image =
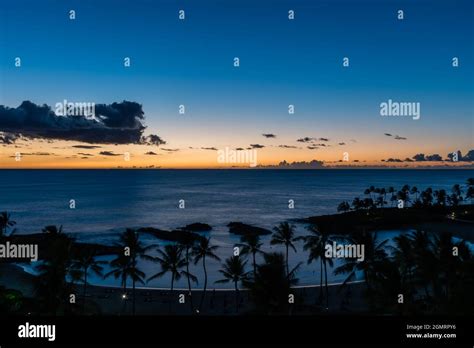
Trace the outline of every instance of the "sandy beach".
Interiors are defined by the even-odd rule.
[[[303,286],[292,288],[292,292],[295,296],[295,311],[299,314],[338,313],[346,313],[363,312],[366,308],[363,294],[364,288],[364,282],[353,282],[342,289],[340,284],[329,284],[329,311],[316,303],[320,290],[319,285]],[[189,304],[188,289],[174,289],[172,293],[167,289],[144,288],[136,287],[136,315],[189,315],[191,312]],[[132,291],[131,287],[127,289],[126,299],[123,298],[124,292],[122,288],[90,285],[87,289],[87,306],[90,313],[102,315],[131,315],[132,301]],[[201,313],[203,315],[231,315],[236,314],[235,305],[235,291],[230,289],[213,289],[212,287],[207,290]],[[19,290],[27,297],[33,297],[35,277],[24,271],[20,266],[11,264],[0,264],[0,285],[13,289]],[[239,314],[251,313],[253,307],[248,290],[240,289]],[[195,306],[199,302],[202,295],[202,290],[193,290],[192,294]],[[77,287],[77,300],[81,302],[82,287],[80,283]],[[179,296],[185,294],[185,303],[179,303]],[[347,292],[351,293],[347,300],[345,295]]]

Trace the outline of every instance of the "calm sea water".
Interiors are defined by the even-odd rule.
[[[213,231],[209,233],[214,243],[219,246],[219,255],[223,258],[231,255],[233,245],[239,241],[239,237],[230,235],[226,226],[230,221],[239,221],[267,228],[271,228],[284,220],[314,215],[335,213],[338,204],[345,199],[350,201],[356,196],[363,197],[363,190],[369,186],[401,188],[404,184],[415,185],[421,190],[429,186],[435,189],[443,188],[449,190],[455,183],[464,184],[467,178],[474,176],[473,171],[462,170],[358,170],[0,170],[0,211],[7,210],[11,213],[19,233],[39,233],[44,226],[53,224],[62,225],[65,232],[74,234],[78,240],[91,242],[110,243],[116,240],[118,233],[129,227],[150,226],[165,229],[177,228],[193,222],[203,222],[213,226]],[[307,266],[306,262],[299,275],[301,285],[319,282],[319,269],[314,265]],[[209,261],[210,284],[219,278],[219,263]],[[293,264],[306,260],[307,255],[301,250],[290,255]],[[143,262],[141,267],[150,275],[158,272],[157,265]],[[149,286],[167,287],[170,280],[166,277],[149,283]],[[380,239],[396,236],[400,231],[381,231]],[[270,237],[264,237],[265,250],[281,250],[269,245]],[[152,237],[142,236],[145,243],[157,242]],[[69,209],[70,198],[76,200],[76,209]],[[295,209],[288,209],[289,199],[295,200]],[[178,209],[178,203],[182,198],[185,202],[185,209]],[[304,226],[298,225],[297,233],[303,235],[305,231]],[[331,276],[332,281],[344,280],[344,276]],[[197,267],[193,271],[200,277],[201,269]],[[106,280],[105,284],[114,284],[114,280]],[[186,286],[183,281],[177,286]]]

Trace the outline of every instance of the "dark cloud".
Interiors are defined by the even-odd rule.
[[[19,137],[19,135],[18,134],[10,133],[1,133],[0,136],[0,144],[13,144]]]
[[[313,160],[309,162],[305,161],[299,162],[294,162],[290,163],[285,160],[276,165],[272,165],[260,166],[257,167],[265,168],[269,168],[290,169],[317,169],[324,168],[324,162],[316,160]]]
[[[412,157],[413,160],[418,162],[425,161],[443,161],[442,157],[438,154],[428,155],[422,154],[424,153],[419,153]]]
[[[208,150],[217,151],[218,149],[214,147],[201,147],[201,149],[206,150]]]
[[[259,144],[250,144],[250,148],[253,149],[258,149],[263,148],[266,146]]]
[[[93,156],[93,154],[87,153],[78,153],[78,155],[85,156]]]
[[[345,142],[341,142],[337,144],[340,145],[342,146],[347,144]]]
[[[111,151],[102,151],[98,154],[105,156],[120,156],[120,154],[117,154]]]
[[[143,136],[146,127],[144,125],[144,113],[141,105],[135,102],[124,101],[120,103],[100,104],[95,104],[95,117],[81,115],[73,116],[57,116],[49,105],[37,105],[29,101],[25,101],[16,108],[12,108],[0,105],[0,131],[8,133],[20,133],[27,138],[35,138],[65,140],[74,140],[92,144],[100,143],[107,144],[142,144],[159,145],[165,143],[160,137],[155,135]]]
[[[456,151],[457,155],[457,159],[458,161],[469,162],[473,162],[474,160],[474,149],[467,152],[466,156],[463,156],[460,150],[458,150]],[[451,161],[452,161],[454,157],[453,153],[449,153],[448,155],[447,153],[447,158]]]
[[[402,137],[398,135],[397,135],[393,138],[396,140],[407,140],[407,138],[406,137]]]
[[[74,145],[71,147],[75,148],[86,149],[92,149],[101,148],[101,146],[89,145]]]
[[[407,162],[413,162],[413,159],[407,158],[406,157],[404,161]]]
[[[163,148],[162,148],[160,149],[167,152],[176,152],[180,150],[178,149]]]
[[[393,135],[389,133],[384,133],[384,135],[391,137]]]
[[[245,149],[243,148],[239,147],[235,149],[237,151],[241,151]]]
[[[299,148],[299,147],[291,145],[278,145],[278,147],[282,148],[295,149]]]
[[[311,150],[317,149],[320,147],[311,145],[306,147]]]
[[[400,162],[404,162],[400,159],[396,158],[389,158],[384,161],[386,162],[395,162],[399,163]]]
[[[276,138],[276,135],[269,133],[264,133],[261,135],[267,138]]]
[[[319,141],[327,142],[330,140],[327,138],[319,138]]]
[[[309,137],[305,137],[303,138],[297,139],[297,142],[304,142],[302,143],[310,142],[316,139]]]
[[[152,151],[148,151],[150,152],[146,152],[145,155],[158,155],[158,154]]]

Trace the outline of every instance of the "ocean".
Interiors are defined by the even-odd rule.
[[[0,211],[9,211],[15,221],[18,234],[37,233],[46,225],[62,225],[64,232],[73,234],[76,240],[109,244],[115,242],[119,233],[127,227],[154,227],[164,229],[175,229],[196,222],[209,223],[214,229],[205,235],[211,236],[214,244],[219,246],[218,255],[223,259],[232,255],[232,247],[239,241],[239,237],[228,233],[227,224],[233,220],[271,229],[282,221],[318,215],[335,213],[340,202],[346,200],[351,202],[354,197],[364,198],[364,190],[370,186],[400,189],[405,184],[416,186],[421,190],[427,187],[450,190],[454,184],[465,184],[467,178],[474,176],[473,170],[414,170],[398,169],[368,170],[364,169],[344,170],[236,170],[0,170]],[[306,265],[307,255],[299,244],[298,253],[290,252],[290,264],[305,262],[298,274],[301,285],[319,283],[319,264]],[[220,263],[209,260],[209,289],[227,287],[213,284],[219,277]],[[143,261],[140,266],[149,276],[158,272],[158,265]],[[167,276],[146,284],[151,287],[168,287],[170,280]],[[262,240],[265,251],[278,251],[283,249],[269,245],[270,236],[263,236]],[[379,239],[391,238],[406,231],[380,231]],[[113,279],[91,279],[96,284],[118,285]],[[153,237],[141,234],[141,239],[146,243],[158,243]],[[329,272],[331,282],[344,281],[344,275],[335,276]],[[297,223],[297,235],[305,235],[305,226]],[[202,278],[200,265],[192,268],[191,272]],[[178,209],[179,200],[184,200],[185,209]],[[288,209],[289,200],[294,200],[294,209]],[[70,209],[70,199],[75,200],[75,209]],[[182,279],[176,285],[184,287],[186,283]],[[249,260],[248,269],[252,266]]]

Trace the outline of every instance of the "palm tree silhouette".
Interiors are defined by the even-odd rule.
[[[289,306],[288,299],[292,286],[296,285],[299,281],[296,277],[296,272],[302,263],[300,263],[290,271],[290,275],[286,273],[286,267],[284,253],[273,253],[264,254],[264,263],[257,266],[257,270],[254,277],[243,281],[244,286],[250,290],[250,294],[254,303],[257,313],[261,313],[267,315],[288,313]]]
[[[95,252],[92,250],[87,250],[81,253],[80,253],[78,257],[73,261],[72,268],[79,270],[82,272],[84,278],[83,279],[84,284],[83,289],[83,300],[82,311],[84,314],[86,301],[87,281],[89,271],[91,271],[98,276],[103,277],[102,273],[103,269],[102,265],[108,263],[105,261],[99,261],[95,259]]]
[[[130,273],[131,262],[130,257],[125,255],[123,251],[119,251],[116,258],[110,261],[110,265],[111,269],[104,277],[105,278],[112,276],[116,279],[120,279],[121,284],[123,291],[122,299],[123,301],[123,305],[122,312],[126,311],[125,310],[127,298],[127,280],[131,272]]]
[[[172,296],[174,288],[174,283],[179,280],[183,276],[190,277],[193,281],[197,281],[197,279],[194,275],[190,274],[182,269],[186,267],[187,263],[186,259],[182,255],[183,250],[180,246],[176,245],[165,245],[164,250],[160,248],[157,250],[158,256],[154,257],[150,256],[146,257],[146,259],[160,264],[161,268],[161,271],[153,275],[147,280],[148,282],[154,279],[160,278],[166,274],[171,272],[171,281],[170,292]],[[169,310],[171,313],[171,301],[169,304]]]
[[[55,315],[63,308],[66,310],[66,298],[71,288],[68,282],[68,277],[72,269],[71,265],[73,260],[71,259],[73,244],[73,239],[62,233],[57,233],[49,242],[49,251],[44,258],[44,262],[36,267],[39,273],[37,281],[37,291],[41,299],[43,299],[46,306],[46,312]],[[55,227],[51,229],[57,232],[63,230]]]
[[[234,283],[235,293],[235,299],[236,313],[238,313],[239,305],[239,294],[238,283],[247,279],[248,272],[245,272],[245,268],[247,261],[242,262],[241,258],[238,256],[232,256],[225,260],[221,270],[218,271],[224,276],[224,278],[215,282],[216,283],[227,283],[232,281]]]
[[[11,220],[11,214],[5,211],[4,211],[0,213],[0,237],[5,236],[7,236],[7,229],[14,226],[16,223],[15,221]]]
[[[327,263],[332,267],[333,264],[332,259],[326,257],[325,252],[326,245],[329,243],[333,243],[332,236],[324,229],[320,229],[314,224],[307,227],[307,228],[311,234],[304,237],[303,238],[305,242],[304,247],[303,247],[305,251],[309,250],[309,254],[307,262],[309,264],[315,261],[320,260],[320,294],[319,299],[322,304],[323,292],[323,268],[324,270],[325,279],[326,297],[326,307],[328,307],[329,303],[328,278],[327,280]]]
[[[295,237],[294,231],[294,227],[287,222],[281,222],[278,226],[274,227],[274,232],[270,244],[273,245],[284,245],[286,249],[286,270],[289,275],[289,262],[288,258],[289,254],[289,250],[290,246],[296,254],[297,251],[295,247],[294,243],[300,239]]]
[[[252,255],[253,269],[253,275],[256,271],[256,254],[265,254],[261,249],[262,244],[260,241],[260,237],[255,234],[248,234],[244,235],[240,238],[240,243],[236,244],[240,250],[240,254],[245,255],[250,254]]]
[[[138,282],[144,285],[145,274],[137,266],[138,258],[146,258],[147,254],[145,253],[153,246],[145,247],[139,239],[138,233],[134,229],[128,228],[120,235],[118,246],[124,250],[126,256],[130,256],[130,264],[128,270],[128,274],[132,281],[132,314],[135,314],[136,294],[136,283]]]
[[[215,253],[219,246],[214,246],[210,244],[210,236],[208,239],[204,238],[200,239],[199,243],[193,247],[192,254],[194,257],[194,264],[197,264],[202,258],[202,262],[204,273],[204,282],[203,293],[199,305],[199,312],[201,312],[205,297],[207,286],[208,278],[206,266],[206,257],[216,260],[220,261],[220,259]]]
[[[192,257],[191,252],[196,243],[196,237],[192,232],[188,232],[181,237],[179,242],[180,246],[185,252],[186,266],[186,274],[188,286],[188,294],[190,301],[189,300],[190,305],[191,313],[194,313],[194,309],[192,293],[191,282],[191,274],[189,270],[189,266],[192,261]],[[197,277],[195,281],[197,284]]]
[[[388,241],[388,239],[378,243],[377,232],[371,232],[364,231],[358,233],[348,239],[350,244],[359,245],[364,245],[364,261],[359,261],[354,258],[344,258],[344,264],[336,268],[334,272],[337,275],[347,273],[349,274],[343,284],[344,287],[349,282],[355,280],[357,271],[362,271],[366,285],[367,290],[370,300],[372,296],[372,283],[377,279],[379,266],[386,260],[387,254],[385,250],[385,245]]]

